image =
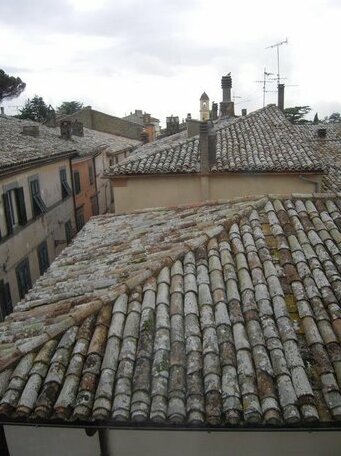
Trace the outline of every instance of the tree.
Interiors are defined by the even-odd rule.
[[[3,71],[5,70],[0,70],[0,103],[5,99],[11,99],[17,97],[25,90],[26,84],[18,77],[10,76]]]
[[[48,120],[51,109],[44,101],[42,97],[36,95],[31,99],[27,99],[27,100],[23,108],[19,112],[18,118],[24,119],[28,119],[39,122],[44,122]]]
[[[313,124],[318,124],[319,122],[318,113],[316,113],[313,120]]]
[[[332,113],[327,120],[328,123],[337,123],[341,122],[341,114],[334,112],[336,113]]]
[[[83,103],[78,101],[65,101],[58,107],[57,108],[57,115],[69,115],[74,113],[82,109],[83,107]]]
[[[311,108],[308,106],[295,106],[297,107],[293,107],[284,109],[284,114],[287,119],[292,123],[294,124],[298,124],[309,123],[309,121],[305,119],[304,120],[304,116],[310,112]]]

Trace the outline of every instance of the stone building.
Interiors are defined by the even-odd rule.
[[[109,133],[115,135],[140,141],[143,130],[143,126],[138,123],[134,122],[114,116],[95,110],[91,106],[87,106],[75,113],[62,118],[66,120],[77,120],[83,124],[87,128],[101,132]]]
[[[109,166],[110,160],[106,153],[113,154],[141,143],[137,141],[83,128],[81,124],[76,125],[66,121],[61,128],[51,128],[29,121],[24,121],[0,115],[0,307],[0,320],[10,311],[12,305],[20,300],[35,281],[48,267],[53,260],[71,240],[75,233],[91,216],[107,212],[112,203],[111,189],[108,181],[103,179],[103,170]]]
[[[141,110],[135,110],[135,112],[123,117],[122,119],[130,121],[138,124],[143,126],[151,132],[149,134],[152,136],[149,142],[153,140],[159,136],[161,130],[160,127],[160,120]]]
[[[118,216],[110,214],[92,218],[70,246],[64,251],[0,327],[0,414],[10,456],[34,456],[38,454],[80,456],[100,454],[109,456],[174,454],[232,456],[275,454],[279,456],[290,454],[315,456],[339,454],[341,443],[341,272],[341,201],[337,193],[316,194],[267,195],[168,208],[149,209]]]

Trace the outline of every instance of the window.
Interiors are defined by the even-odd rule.
[[[94,181],[94,174],[93,167],[91,164],[88,169],[89,171],[89,181],[90,185],[93,185]]]
[[[8,235],[12,233],[14,228],[19,225],[24,225],[27,223],[26,206],[25,208],[24,192],[22,187],[17,187],[7,191],[3,195],[3,202],[7,232]]]
[[[77,231],[80,231],[82,227],[83,227],[85,223],[84,218],[84,210],[83,206],[76,208],[76,223]]]
[[[26,258],[17,266],[16,271],[16,273],[20,299],[22,299],[32,286],[31,276],[30,275],[29,262],[28,258]]]
[[[62,194],[62,199],[64,199],[69,196],[72,195],[72,191],[67,181],[66,169],[61,169],[60,172],[60,179]]]
[[[3,280],[0,280],[0,321],[3,321],[6,316],[12,312],[12,304],[11,295],[10,291],[9,284],[4,282]]]
[[[35,217],[47,212],[47,208],[44,202],[41,197],[40,192],[39,180],[37,179],[32,179],[30,182],[32,201],[33,216]]]
[[[48,251],[47,242],[45,241],[39,245],[37,250],[38,256],[40,274],[42,275],[47,269],[49,266],[49,262]]]
[[[92,214],[94,216],[99,214],[98,202],[98,198],[96,194],[95,196],[91,197]]]
[[[74,179],[74,183],[75,193],[78,194],[81,192],[80,177],[79,171],[74,171],[74,175],[73,173]]]
[[[118,156],[117,154],[114,158],[115,164],[118,164],[119,162]]]
[[[73,236],[72,233],[72,227],[71,220],[68,220],[65,224],[65,231],[66,241],[68,245],[71,241]]]

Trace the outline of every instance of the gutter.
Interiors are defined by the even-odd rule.
[[[167,431],[196,432],[289,432],[341,432],[341,424],[334,423],[330,422],[326,423],[318,422],[316,424],[310,423],[305,423],[281,425],[252,424],[223,426],[215,425],[210,426],[206,425],[201,426],[193,425],[166,425],[153,423],[137,424],[139,423],[127,424],[123,423],[101,422],[94,423],[85,422],[71,423],[55,422],[33,421],[29,422],[23,421],[6,421],[0,419],[0,425],[29,426],[37,427],[77,429],[83,429],[89,436],[94,435],[96,431],[101,432],[101,440],[104,447],[106,444],[106,431],[113,430],[156,431]]]

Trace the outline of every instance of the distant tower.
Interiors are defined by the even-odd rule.
[[[200,98],[200,119],[201,121],[205,121],[209,120],[210,115],[209,110],[209,98],[208,96],[204,91]]]

